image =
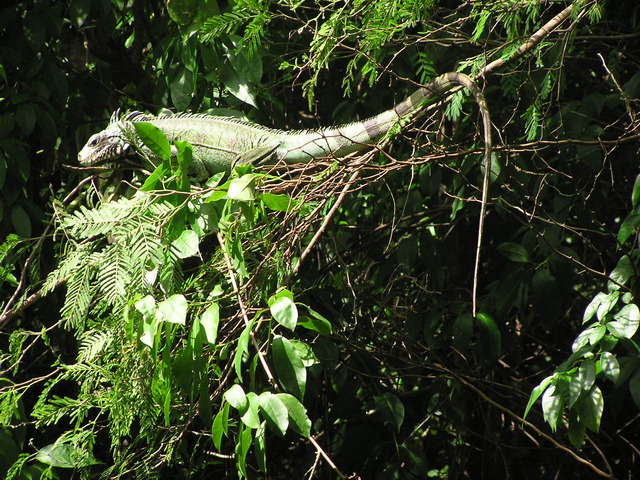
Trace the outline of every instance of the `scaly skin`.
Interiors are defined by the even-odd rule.
[[[190,142],[194,152],[193,173],[202,179],[216,172],[229,171],[237,163],[248,163],[268,165],[283,161],[287,163],[306,163],[316,158],[339,157],[371,147],[398,124],[419,115],[421,109],[431,100],[437,100],[454,87],[460,85],[470,89],[479,106],[484,123],[485,162],[490,161],[491,141],[489,113],[483,93],[472,79],[464,74],[451,72],[441,75],[427,85],[419,89],[393,108],[362,121],[323,129],[286,131],[270,128],[233,118],[198,114],[180,114],[158,117],[134,112],[119,118],[114,114],[107,128],[91,137],[78,155],[79,163],[84,166],[111,163],[127,155],[133,141],[140,146],[132,124],[139,122],[150,122],[162,131],[170,141],[180,140]]]

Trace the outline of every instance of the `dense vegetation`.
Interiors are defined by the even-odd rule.
[[[640,386],[639,310],[638,306],[640,195],[638,175],[640,92],[640,7],[629,2],[508,0],[479,2],[407,0],[357,0],[352,2],[214,1],[31,0],[4,7],[0,13],[0,328],[0,477],[16,479],[56,478],[631,478],[638,469]],[[481,123],[477,105],[462,91],[451,96],[365,154],[269,169],[244,166],[201,182],[187,175],[191,146],[181,143],[174,157],[159,132],[145,131],[144,140],[155,155],[133,168],[79,170],[75,155],[89,136],[104,127],[114,110],[187,111],[234,115],[277,128],[309,128],[353,121],[382,111],[441,73],[458,70],[478,79],[490,106],[495,144],[478,276],[474,277],[483,181]]]

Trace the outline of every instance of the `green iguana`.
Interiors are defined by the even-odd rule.
[[[161,130],[171,142],[177,140],[188,141],[193,149],[192,173],[202,180],[215,172],[230,171],[235,164],[272,165],[281,161],[288,163],[305,163],[317,158],[338,157],[370,147],[401,122],[416,116],[429,100],[441,96],[454,87],[460,85],[470,90],[478,103],[484,125],[485,165],[489,165],[491,153],[491,128],[488,110],[484,96],[477,84],[467,75],[460,73],[445,73],[415,92],[393,108],[362,121],[323,129],[285,131],[271,128],[229,117],[214,116],[203,114],[179,114],[156,117],[138,112],[133,112],[119,118],[115,112],[107,128],[91,137],[77,156],[81,166],[90,166],[112,162],[126,156],[132,143],[141,144],[135,135],[134,122],[149,122]]]

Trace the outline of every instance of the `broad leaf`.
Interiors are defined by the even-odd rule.
[[[282,290],[269,298],[268,303],[273,318],[279,323],[290,330],[294,330],[297,324],[298,316],[298,311],[293,299],[292,293],[287,290]]]
[[[555,395],[555,386],[550,385],[543,394],[542,399],[542,407],[545,420],[551,427],[554,432],[556,431],[562,412],[564,404],[560,396]]]
[[[198,255],[199,253],[199,236],[192,230],[184,230],[177,239],[172,242],[172,247],[178,258],[183,259]]]
[[[581,422],[589,429],[595,432],[598,432],[600,426],[600,422],[604,407],[604,401],[602,393],[598,387],[594,385],[590,392],[586,395],[582,396],[576,404],[576,408],[580,417]]]
[[[273,358],[278,380],[285,389],[294,394],[298,399],[303,399],[306,387],[306,377],[307,373],[302,360],[299,355],[298,350],[293,346],[289,340],[281,336],[276,336],[273,341],[272,345],[273,353]]]
[[[164,320],[173,323],[183,325],[186,323],[186,317],[188,306],[186,298],[180,294],[176,294],[171,296],[167,299],[159,303],[157,307],[157,313],[159,316],[159,320]]]
[[[235,384],[224,393],[224,399],[233,407],[237,410],[242,412],[247,408],[248,404],[247,398],[243,388],[240,384]]]
[[[171,155],[171,146],[169,141],[163,132],[159,128],[148,122],[137,122],[133,124],[137,134],[145,145],[158,157],[164,160],[170,159]]]
[[[259,397],[260,408],[272,430],[281,435],[284,436],[289,426],[289,417],[287,407],[278,396],[273,394],[270,392],[264,392]]]
[[[403,403],[393,394],[386,392],[381,396],[375,396],[374,401],[378,410],[380,411],[386,422],[392,425],[397,433],[399,432],[404,420],[405,410]]]
[[[251,201],[255,199],[255,189],[256,177],[252,174],[246,174],[239,178],[235,178],[230,181],[229,187],[227,193],[228,198],[239,201]]]
[[[281,393],[276,395],[283,403],[287,409],[289,417],[289,425],[293,430],[305,438],[309,437],[311,429],[311,422],[307,415],[307,410],[297,398],[292,395],[284,393]]]
[[[204,331],[207,340],[211,345],[215,345],[217,337],[219,321],[219,305],[217,302],[213,302],[205,311],[200,318],[200,324]]]

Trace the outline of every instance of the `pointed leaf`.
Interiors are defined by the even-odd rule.
[[[381,412],[386,422],[392,425],[397,432],[399,432],[404,420],[405,410],[403,403],[393,394],[386,392],[381,396],[375,396],[374,401],[378,410]]]
[[[550,385],[543,394],[542,399],[542,407],[545,420],[550,426],[555,433],[562,413],[563,407],[563,402],[560,396],[555,395],[555,386]]]
[[[230,181],[229,187],[227,193],[228,198],[239,201],[253,201],[255,198],[255,191],[256,177],[252,174],[246,174],[239,178],[235,178]]]
[[[580,417],[581,422],[589,429],[595,432],[598,432],[604,407],[604,401],[602,393],[598,387],[594,385],[591,391],[580,399],[576,404],[576,408]]]
[[[212,439],[216,450],[220,451],[221,447],[223,433],[226,437],[228,431],[228,427],[229,403],[225,403],[222,409],[218,413],[215,417],[213,422],[212,429]]]
[[[289,417],[289,425],[293,430],[305,438],[309,437],[311,429],[311,422],[307,415],[307,410],[297,398],[292,395],[285,393],[280,393],[276,395],[283,403],[287,409]]]
[[[275,368],[279,381],[286,390],[292,393],[300,399],[303,399],[306,386],[306,378],[307,372],[297,350],[288,339],[277,335],[272,342],[273,353],[272,351]]]
[[[270,392],[264,392],[259,397],[260,408],[271,429],[283,436],[285,435],[289,425],[289,417],[287,408],[280,398]]]
[[[169,141],[163,132],[159,128],[148,122],[137,122],[133,124],[137,134],[143,143],[158,157],[164,160],[170,159],[171,155],[171,146]]]
[[[200,319],[200,324],[204,330],[207,341],[212,345],[215,345],[217,337],[218,328],[219,322],[219,305],[217,302],[213,302],[203,313]]]

